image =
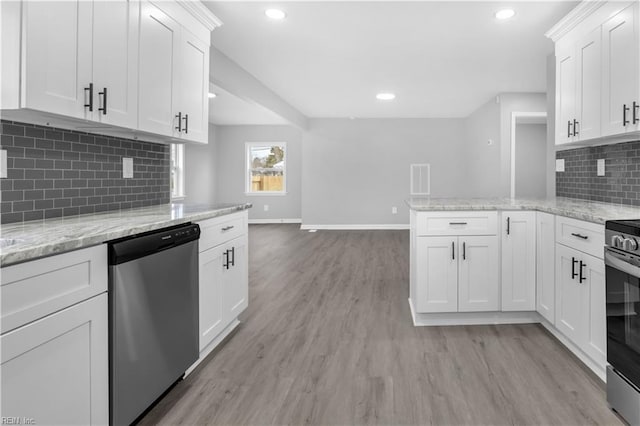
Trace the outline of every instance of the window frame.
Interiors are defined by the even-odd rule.
[[[287,171],[288,155],[287,142],[245,142],[245,195],[250,196],[282,196],[287,195]],[[251,164],[251,148],[258,147],[272,147],[274,146],[280,146],[284,151],[284,155],[283,159],[284,163],[283,172],[283,189],[280,191],[251,191],[251,184],[252,169]]]
[[[173,143],[170,146],[170,197],[171,201],[178,201],[186,198],[185,189],[185,145]],[[175,182],[174,179],[174,169],[175,171]]]

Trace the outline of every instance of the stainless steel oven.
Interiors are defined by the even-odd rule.
[[[631,424],[640,424],[640,221],[610,221],[606,223],[605,240],[607,337],[607,398],[610,406],[620,414]]]

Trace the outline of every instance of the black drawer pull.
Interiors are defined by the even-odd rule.
[[[452,242],[452,259],[455,260],[455,242]]]
[[[229,269],[229,252],[228,250],[224,252],[223,255],[224,260],[223,261],[223,268],[225,269]]]
[[[579,135],[578,128],[579,121],[578,123],[578,121],[574,119],[573,122],[574,129],[573,132],[573,136],[575,136]]]
[[[235,266],[235,247],[232,247],[231,252],[231,266]]]
[[[107,113],[107,87],[103,88],[103,92],[99,92],[98,94],[103,97],[103,106],[98,108],[98,111],[102,111],[103,115],[106,115]]]
[[[572,258],[572,279],[576,279],[574,278],[579,275],[575,271],[575,265],[579,262],[573,256]]]
[[[587,279],[587,277],[585,276],[583,276],[583,267],[584,267],[587,265],[581,261],[580,260],[579,281],[581,283]]]
[[[571,137],[572,134],[571,127],[572,124],[571,121],[568,121],[567,136],[567,137]]]
[[[623,104],[623,126],[625,126],[630,123],[627,119],[627,110],[628,112],[630,108],[625,104]]]
[[[234,228],[234,227],[235,226],[231,225],[229,226],[228,226],[221,228],[221,231],[224,232],[228,231]]]
[[[581,239],[586,240],[590,237],[583,235],[582,235],[578,233],[571,233],[571,235]]]
[[[509,235],[510,235],[510,217],[507,217],[507,225],[506,234]]]
[[[178,124],[175,128],[178,132],[182,132],[182,113],[180,112],[174,117],[178,119]]]
[[[467,225],[467,222],[449,222],[449,225]]]
[[[640,120],[640,113],[639,115],[640,107],[640,103],[634,101],[632,105],[632,124],[637,124]]]
[[[188,134],[188,114],[185,114],[184,117],[185,122],[184,129],[185,134]]]
[[[85,103],[84,106],[86,108],[88,107],[90,112],[94,111],[93,110],[93,83],[90,83],[88,88],[84,88],[85,93],[85,97],[88,90],[89,94],[89,99],[88,103]]]
[[[463,242],[463,260],[466,260],[466,242]]]

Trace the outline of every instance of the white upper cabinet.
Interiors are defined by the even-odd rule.
[[[584,1],[546,34],[556,42],[556,145],[589,140],[598,141],[615,135],[620,140],[627,133],[640,131],[640,7],[638,2],[592,2]]]
[[[640,51],[640,31],[639,4],[634,2],[607,21],[602,25],[603,39],[603,79],[604,95],[602,105],[603,135],[613,135],[633,131],[640,130],[640,96],[639,92],[640,78],[639,59]]]
[[[24,65],[22,86],[23,94],[20,107],[32,109],[78,118],[91,118],[91,113],[83,106],[90,101],[88,90],[91,80],[92,3],[80,0],[64,2],[28,1],[23,2],[24,43],[23,48]],[[3,61],[8,59],[3,51]]]
[[[183,125],[179,136],[185,139],[199,142],[208,143],[208,120],[209,56],[209,44],[203,42],[187,31],[182,31],[181,50],[182,55],[179,73],[182,84],[179,95],[180,102],[178,109],[183,117]]]
[[[504,212],[502,218],[502,311],[533,311],[536,307],[536,212]]]
[[[106,123],[129,128],[137,128],[137,109],[138,53],[138,36],[139,2],[135,0],[125,1],[94,1],[93,6],[93,93],[94,97],[93,112],[93,119],[102,123]]]
[[[140,30],[140,75],[144,77],[139,80],[139,126],[141,130],[173,137],[175,127],[179,124],[173,112],[177,89],[178,53],[180,49],[180,35],[181,29],[178,23],[153,4],[145,0],[141,5]]]

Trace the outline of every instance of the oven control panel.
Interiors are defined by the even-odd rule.
[[[605,232],[605,243],[610,246],[624,251],[636,254],[640,254],[640,244],[638,240],[638,237],[617,231],[608,229]]]

